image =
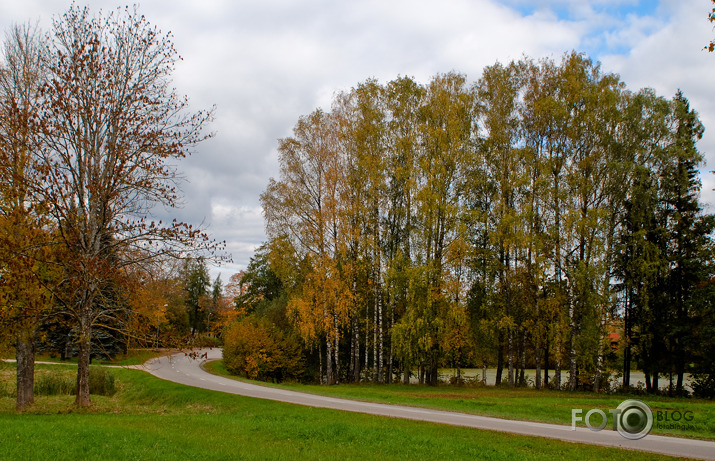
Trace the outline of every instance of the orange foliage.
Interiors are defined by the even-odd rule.
[[[300,344],[293,338],[288,336],[264,319],[245,318],[232,324],[226,331],[224,335],[224,343],[223,356],[226,367],[230,372],[244,376],[250,379],[272,379],[278,381],[297,378],[302,371],[303,363]]]

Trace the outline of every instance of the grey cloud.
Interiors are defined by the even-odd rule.
[[[146,1],[141,4],[140,11],[164,32],[171,31],[183,61],[177,65],[174,81],[178,91],[189,96],[193,109],[206,109],[216,104],[215,137],[197,148],[196,153],[179,164],[187,180],[183,185],[186,206],[177,210],[158,210],[156,214],[198,224],[205,221],[216,240],[226,240],[235,262],[213,272],[227,281],[230,274],[246,266],[255,247],[265,239],[258,198],[270,177],[278,175],[277,140],[290,134],[298,118],[320,106],[327,107],[336,91],[345,90],[372,76],[384,81],[406,74],[424,82],[436,73],[454,70],[467,73],[470,80],[476,80],[484,66],[519,58],[524,54],[537,58],[549,55],[557,59],[567,50],[596,50],[595,58],[604,61],[604,70],[619,72],[632,89],[649,86],[668,98],[681,86],[707,126],[715,126],[715,106],[710,95],[715,75],[715,56],[698,51],[714,34],[703,18],[706,8],[699,2],[662,1],[663,5],[644,18],[614,18],[601,11],[604,6],[630,3],[626,0],[596,0],[580,2],[565,20],[553,12],[574,4],[565,0],[528,1],[524,0],[451,0],[440,2],[408,0],[351,2],[274,0],[259,2],[218,0]],[[49,16],[65,11],[70,1],[30,0],[0,4],[0,24],[5,29],[12,23],[43,17],[42,27],[49,27]],[[715,136],[707,132],[700,146],[714,165]],[[608,56],[597,50],[601,47],[629,49],[626,55]],[[116,5],[110,1],[92,1],[91,8],[113,9]],[[703,198],[715,198],[705,190]]]

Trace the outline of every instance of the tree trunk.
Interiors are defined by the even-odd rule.
[[[391,334],[394,326],[394,306],[390,306],[390,318],[388,334],[389,345],[388,354],[388,367],[386,383],[391,384],[393,381],[393,370],[394,362],[393,364],[394,355],[393,357],[394,352],[393,347]]]
[[[535,342],[535,365],[536,369],[535,374],[536,374],[535,379],[535,389],[542,389],[542,377],[541,372],[542,374],[541,363],[541,350],[538,337]]]
[[[22,412],[30,405],[34,403],[34,373],[35,351],[35,329],[23,331],[17,337],[16,349],[17,369],[16,377],[17,379],[17,392],[16,407],[17,411]]]
[[[685,368],[685,354],[684,349],[682,345],[683,337],[681,336],[676,344],[676,361],[675,365],[677,377],[676,387],[676,391],[677,395],[682,395],[683,393],[684,378]],[[671,379],[671,385],[672,383],[672,377]]]
[[[326,384],[330,385],[333,384],[333,373],[332,362],[333,358],[332,347],[332,339],[328,333],[326,336]]]
[[[352,381],[356,383],[360,383],[360,347],[359,324],[358,317],[359,316],[355,315],[352,320],[352,328],[353,332],[352,336],[353,340],[351,346],[351,373]]]
[[[576,376],[577,367],[576,346],[576,340],[577,328],[575,316],[575,308],[573,300],[569,299],[569,317],[570,323],[569,346],[569,390],[574,391],[576,388],[577,381]]]
[[[382,311],[380,290],[379,283],[378,263],[375,268],[374,283],[374,288],[373,293],[374,297],[373,316],[373,323],[374,327],[373,332],[373,382],[381,382],[382,366],[383,359],[382,354],[382,321],[381,317]]]
[[[631,291],[629,288],[626,301],[626,308],[624,314],[624,344],[625,342],[623,365],[623,379],[622,386],[627,393],[630,386],[631,351],[631,321],[632,297]]]
[[[334,324],[335,332],[334,339],[335,343],[334,350],[334,363],[335,367],[334,378],[334,383],[339,385],[340,379],[340,371],[339,348],[339,335],[338,322],[337,315],[334,315]]]
[[[598,353],[596,371],[594,379],[593,391],[597,393],[600,391],[603,372],[604,360],[604,349],[603,351],[605,336],[605,325],[602,321],[601,323],[599,335]]]
[[[363,368],[365,371],[365,375],[366,381],[370,379],[370,369],[369,354],[370,350],[369,343],[369,326],[370,322],[369,313],[369,308],[365,308],[366,314],[365,323],[364,350],[365,350],[364,357],[364,364]]]
[[[502,336],[501,331],[498,336],[498,340],[497,363],[497,367],[496,374],[495,385],[500,385],[502,381],[503,367],[504,363],[503,357]]]
[[[520,355],[520,364],[519,381],[519,385],[526,385],[525,371],[526,363],[526,331],[524,331],[522,335],[522,339]]]
[[[514,350],[513,329],[510,327],[507,334],[508,344],[508,383],[510,387],[514,387],[515,383],[514,374]]]
[[[87,325],[80,325],[81,331],[79,335],[78,342],[79,353],[78,358],[77,386],[76,405],[79,407],[90,407],[91,403],[89,385],[89,371],[91,347],[91,327]]]
[[[322,345],[319,340],[318,344],[319,362],[319,382],[321,385],[326,383],[325,382],[323,372],[323,360]]]
[[[562,361],[561,354],[561,342],[559,338],[556,347],[556,362],[554,368],[554,386],[556,390],[561,390],[561,365]]]
[[[376,289],[379,300],[377,303],[377,332],[378,330],[377,339],[378,343],[377,356],[377,380],[381,383],[385,381],[384,372],[385,361],[383,328],[382,321],[383,323],[382,312],[382,291],[380,287],[379,277],[376,283]]]
[[[596,393],[600,392],[602,376],[603,372],[603,366],[604,360],[602,346],[599,346],[599,350],[598,354],[597,365],[594,379],[593,390]]]
[[[432,386],[438,386],[438,364],[439,350],[437,346],[433,346],[431,353],[430,352],[429,366],[428,383]]]
[[[544,374],[543,387],[548,388],[549,382],[549,355],[550,343],[549,338],[547,333],[544,350]]]

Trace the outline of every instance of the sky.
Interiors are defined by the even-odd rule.
[[[216,240],[225,241],[233,262],[210,269],[213,277],[220,274],[224,284],[232,274],[246,267],[254,251],[266,238],[259,196],[271,177],[278,177],[277,140],[289,136],[299,117],[320,107],[328,109],[334,94],[373,77],[384,83],[400,76],[409,76],[424,84],[437,73],[455,71],[465,74],[471,83],[479,78],[484,67],[525,57],[559,59],[573,49],[601,62],[603,71],[619,74],[629,90],[651,87],[661,96],[671,98],[681,88],[707,129],[698,147],[708,163],[702,168],[702,201],[714,205],[708,209],[715,213],[715,144],[715,54],[702,50],[715,36],[715,31],[706,18],[713,7],[710,0],[207,0],[145,0],[139,3],[139,11],[163,32],[172,32],[174,44],[182,57],[173,77],[178,93],[188,95],[193,110],[215,107],[215,118],[210,127],[214,137],[198,146],[192,156],[182,161],[184,205],[171,213],[177,220],[203,225]],[[70,0],[1,0],[0,5],[0,28],[6,32],[12,24],[34,22],[49,31],[52,18],[68,10]],[[92,12],[113,10],[125,4],[104,0],[87,2]]]

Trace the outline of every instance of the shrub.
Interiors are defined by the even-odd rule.
[[[252,379],[270,380],[279,381],[296,379],[303,373],[303,364],[301,347],[299,341],[295,338],[286,334],[265,319],[258,319],[248,317],[234,323],[228,327],[224,335],[224,347],[223,352],[224,364],[229,372]]]
[[[693,375],[693,379],[691,385],[693,393],[696,397],[710,399],[715,398],[715,374],[705,373],[697,373]]]

